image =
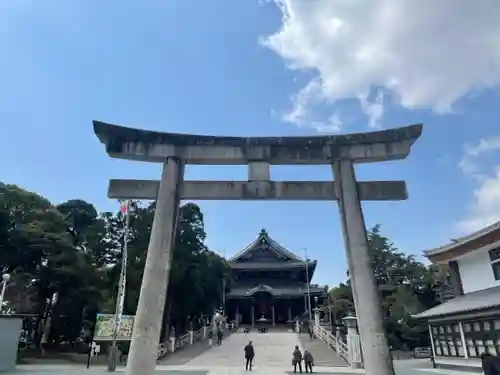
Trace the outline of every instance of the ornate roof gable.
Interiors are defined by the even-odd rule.
[[[231,262],[281,262],[296,261],[303,262],[305,261],[280,245],[270,237],[265,229],[262,229],[257,239],[250,244],[245,248],[230,259],[228,260]]]

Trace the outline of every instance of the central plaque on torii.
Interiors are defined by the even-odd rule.
[[[171,264],[180,200],[310,200],[337,201],[340,209],[342,228],[359,327],[366,373],[376,375],[393,375],[394,371],[385,333],[377,289],[372,272],[365,226],[360,201],[403,200],[408,198],[405,181],[377,181],[357,182],[353,164],[403,159],[409,155],[413,143],[421,136],[422,124],[381,131],[333,136],[289,137],[226,137],[157,132],[131,128],[94,121],[94,131],[112,158],[163,163],[161,180],[111,180],[108,194],[110,198],[156,200],[156,208],[126,371],[127,375],[150,375],[154,373],[159,336]],[[248,165],[248,181],[184,181],[184,168],[185,164],[210,165]],[[331,165],[335,180],[327,181],[271,181],[270,165]]]

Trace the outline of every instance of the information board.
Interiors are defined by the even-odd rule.
[[[96,320],[96,327],[94,335],[94,341],[112,341],[113,337],[113,333],[115,314],[98,314]],[[135,317],[134,315],[123,315],[121,321],[120,328],[117,335],[117,341],[130,341],[132,337],[132,333]]]

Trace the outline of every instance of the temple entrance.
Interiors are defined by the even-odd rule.
[[[367,375],[386,375],[395,373],[384,327],[377,286],[373,274],[361,204],[360,200],[404,200],[408,198],[405,181],[357,181],[354,164],[404,159],[409,155],[413,143],[421,136],[422,124],[396,129],[346,135],[293,137],[226,137],[165,133],[122,127],[94,121],[94,131],[111,157],[132,160],[161,163],[163,167],[161,180],[112,180],[108,192],[109,198],[156,200],[156,206],[126,370],[126,375],[153,375],[157,361],[152,353],[157,353],[170,271],[178,219],[178,210],[181,200],[290,200],[337,201],[340,210],[341,222],[360,336]],[[208,165],[248,165],[248,181],[184,181],[185,164]],[[271,165],[331,165],[335,181],[271,181]]]
[[[274,306],[273,297],[270,293],[266,292],[256,292],[253,297],[253,303],[255,307],[256,319],[257,321],[262,319],[266,319],[270,322],[272,322],[274,318],[274,314],[273,312]]]

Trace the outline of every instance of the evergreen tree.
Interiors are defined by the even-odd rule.
[[[17,313],[36,313],[40,324],[47,313],[52,315],[50,341],[54,346],[64,342],[71,344],[93,324],[97,311],[114,313],[121,262],[125,227],[121,212],[99,214],[91,203],[76,199],[54,206],[45,198],[16,186],[0,183],[0,269],[13,275],[5,298]],[[190,203],[181,207],[167,301],[167,312],[172,324],[178,328],[178,332],[185,330],[187,323],[186,317],[194,318],[211,313],[221,304],[223,279],[229,277],[225,261],[206,248],[203,215],[198,205]],[[155,209],[154,203],[142,207],[138,202],[131,202],[129,233],[126,296],[124,314],[135,314]],[[51,301],[56,294],[57,298],[54,305]]]
[[[433,307],[439,303],[439,269],[435,266],[426,266],[420,262],[416,261],[414,256],[399,251],[389,239],[381,234],[381,226],[376,224],[367,234],[369,248],[374,278],[379,290],[389,343],[392,347],[404,350],[410,350],[417,346],[429,345],[427,327],[423,322],[412,319],[413,315]],[[350,312],[354,312],[354,304],[349,279],[347,282],[333,288],[329,292],[331,302],[331,307],[338,320],[344,317]],[[327,306],[323,306],[322,310],[327,312]]]

